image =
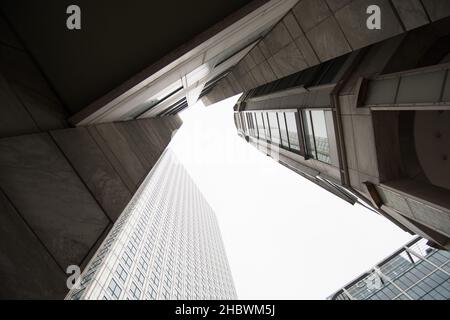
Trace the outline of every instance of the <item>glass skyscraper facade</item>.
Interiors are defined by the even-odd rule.
[[[189,175],[171,151],[166,151],[147,177],[110,232],[82,274],[78,288],[72,289],[66,299],[233,299],[237,298],[215,214]]]
[[[369,271],[353,281],[328,298],[331,300],[446,300],[450,299],[450,252],[429,247],[424,239],[416,238],[415,239],[386,259]]]

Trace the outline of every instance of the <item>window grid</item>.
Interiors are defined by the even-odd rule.
[[[185,170],[167,150],[152,172],[148,175],[100,248],[99,253],[91,260],[81,278],[85,285],[82,289],[70,291],[68,299],[191,299],[198,297],[205,299],[235,299],[236,295],[215,215]],[[173,185],[177,185],[176,192],[172,192]]]

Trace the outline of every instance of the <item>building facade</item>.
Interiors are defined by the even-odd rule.
[[[379,0],[299,0],[291,8],[255,46],[235,67],[231,68],[228,76],[220,80],[215,87],[205,95],[203,101],[207,105],[237,94],[248,91],[261,85],[280,79],[297,72],[317,65],[343,55],[405,33],[423,26],[431,24],[450,16],[450,3],[445,0],[403,0],[399,1]],[[367,26],[372,14],[367,13],[375,7],[380,10],[380,29],[372,29]],[[426,49],[417,43],[416,49]],[[441,33],[436,29],[437,36]]]
[[[67,267],[76,265],[84,269],[169,143],[173,134],[182,124],[178,113],[196,102],[202,91],[207,92],[235,66],[297,1],[293,0],[242,0],[214,3],[204,0],[187,2],[173,1],[142,1],[124,2],[80,1],[75,4],[79,7],[80,29],[72,30],[66,26],[68,4],[64,1],[44,1],[6,0],[0,2],[0,266],[0,298],[20,298],[58,299],[67,296]]]
[[[66,299],[174,299],[178,300],[195,299],[233,299],[237,298],[215,214],[191,178],[172,152],[168,150],[163,155],[122,214],[80,278],[80,288],[72,290]]]
[[[0,4],[0,247],[0,298],[60,298],[66,295],[67,266],[74,265],[84,268],[160,156],[181,122],[177,114],[201,98],[207,104],[244,92],[236,110],[236,123],[243,137],[274,158],[350,203],[360,203],[381,214],[403,228],[433,241],[437,246],[449,248],[449,153],[448,128],[449,96],[448,57],[450,2],[446,0],[344,0],[244,0],[215,2],[200,0],[174,3],[145,1],[104,3],[100,1],[80,1],[81,30],[70,30],[66,27],[67,3],[63,1],[4,0]],[[367,7],[377,5],[382,12],[382,29],[370,30],[366,27]]]
[[[450,18],[435,19],[435,20],[386,39],[377,38],[377,42],[361,48],[346,50],[346,53],[327,57],[332,58],[314,65],[285,65],[285,73],[264,84],[253,83],[253,87],[245,91],[235,106],[235,123],[240,136],[267,155],[350,203],[360,203],[382,215],[404,230],[430,240],[436,247],[450,249],[450,173],[449,168],[450,80],[448,76],[450,67]],[[257,46],[262,46],[273,37],[280,39],[275,27]],[[296,23],[298,31],[304,23],[293,8],[295,20],[290,20],[290,28]],[[289,43],[288,23],[284,19],[278,28],[285,30],[287,47]],[[353,1],[341,10],[350,10],[363,1]],[[338,19],[339,11],[329,15],[331,19]],[[369,30],[361,31],[361,36],[367,35]],[[252,57],[251,53],[243,61]]]
[[[426,240],[419,238],[415,238],[402,248],[394,253],[371,269],[339,290],[327,299],[331,300],[450,300],[450,255],[449,251],[439,250],[431,247],[426,244]]]

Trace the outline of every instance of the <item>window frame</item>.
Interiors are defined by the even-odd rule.
[[[266,111],[264,111],[263,114],[263,119],[265,122],[266,139],[267,143],[271,144],[272,142],[272,137],[270,127],[268,116],[268,112]]]
[[[296,108],[276,109],[245,110],[236,112],[238,121],[241,125],[241,130],[246,136],[250,136],[258,140],[262,140],[271,145],[278,145],[280,148],[301,156],[306,160],[311,158],[326,164],[330,164],[331,158],[329,162],[319,159],[317,147],[316,135],[313,120],[312,111],[320,111],[324,112],[333,110],[330,108],[309,108],[306,106],[300,106]],[[295,120],[297,136],[299,143],[299,150],[293,148],[289,131],[287,117],[287,113],[292,113]],[[272,116],[268,116],[270,112],[274,113],[277,121],[276,128],[278,131],[279,143],[274,143],[272,140],[274,128],[271,128],[271,120]],[[306,122],[308,118],[311,124],[311,131],[313,135],[313,146],[314,150],[310,150],[307,141],[307,127]],[[286,131],[284,137],[282,133],[282,126]],[[328,124],[325,119],[325,126]]]
[[[275,109],[244,111],[238,112],[241,123],[245,121],[245,124],[241,130],[247,135],[251,136],[259,140],[265,140],[266,143],[273,145],[275,144],[272,140],[272,130],[270,126],[269,112],[274,112],[277,120],[277,128],[280,141],[281,142],[276,144],[281,148],[288,151],[302,156],[308,159],[308,156],[306,152],[306,144],[304,140],[304,127],[302,121],[302,109],[296,108],[298,109]],[[299,143],[299,150],[292,148],[288,129],[286,113],[293,113],[294,115]],[[286,130],[286,138],[283,138],[281,131],[281,122]],[[288,146],[283,145],[283,140],[286,140]],[[280,120],[280,113],[284,116]]]
[[[257,117],[256,112],[251,112],[253,120],[254,120],[256,133],[256,138],[259,139],[259,130]]]
[[[286,109],[286,111],[281,111],[284,115],[286,128],[289,142],[289,151],[291,152],[305,157],[305,160],[307,160],[306,155],[305,151],[304,153],[305,148],[303,140],[303,126],[301,125],[300,114],[300,110],[298,109]],[[297,132],[297,136],[299,143],[299,150],[292,148],[289,135],[289,129],[287,124],[287,120],[286,113],[293,113],[296,124]]]
[[[288,132],[287,125],[286,116],[284,111],[277,111],[277,116],[279,125],[281,141],[280,147],[286,150],[291,151],[291,147],[289,134]],[[287,146],[283,145],[283,141],[284,141],[283,137],[281,133],[281,127],[280,123],[283,123],[286,134]],[[283,118],[281,121],[279,115],[282,114]]]
[[[265,114],[267,114],[268,127],[269,127],[271,139],[270,140],[271,145],[276,145],[281,146],[281,135],[278,118],[278,112],[276,111],[269,111]],[[272,127],[270,119],[269,113],[275,114],[276,124],[277,130],[278,128],[278,133],[279,143],[274,143],[273,138],[274,134],[272,132]]]
[[[319,160],[318,154],[316,136],[315,132],[313,119],[311,111],[320,111],[324,113],[324,119],[325,123],[324,123],[327,130],[326,124],[327,125],[325,116],[325,112],[327,111],[331,111],[331,109],[329,108],[303,108],[299,110],[299,114],[301,114],[302,121],[303,123],[303,131],[305,142],[304,146],[305,148],[305,153],[308,157],[316,160],[326,164],[331,164],[331,156],[329,153],[328,156],[330,158],[330,162],[324,161],[320,159]],[[306,127],[304,124],[305,119],[303,118],[307,116],[309,118],[311,125],[311,130],[313,135],[314,149],[314,154],[310,152],[309,148],[307,147],[306,138]],[[327,134],[327,138],[329,141],[328,132]],[[305,159],[307,159],[306,157],[305,155]]]

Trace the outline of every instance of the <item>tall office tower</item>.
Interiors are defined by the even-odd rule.
[[[329,297],[328,300],[450,300],[450,254],[448,251],[438,250],[427,245],[425,239],[417,238],[410,242],[405,246],[388,257],[371,269],[363,274]]]
[[[72,290],[67,299],[236,299],[236,294],[215,214],[189,175],[169,149],[164,154],[136,193],[87,267],[81,278],[80,288]]]
[[[267,34],[257,44],[241,62],[204,97],[205,102],[214,102],[235,93],[244,92],[234,108],[236,127],[240,136],[265,154],[350,203],[360,203],[390,220],[404,230],[430,240],[438,248],[450,249],[450,9],[450,1],[348,1],[302,0]],[[366,24],[369,16],[366,11],[369,5],[378,5],[383,17],[381,30],[369,29]]]

